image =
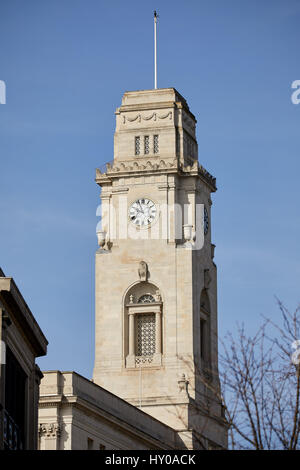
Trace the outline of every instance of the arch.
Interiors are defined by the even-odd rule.
[[[148,293],[143,295],[137,299],[137,303],[154,303],[156,301],[154,296],[152,294]]]
[[[123,305],[126,306],[130,301],[130,297],[132,294],[135,300],[136,298],[136,303],[142,295],[147,295],[145,294],[151,295],[154,297],[156,294],[158,290],[159,292],[163,302],[163,295],[159,287],[154,283],[152,282],[138,281],[131,285],[130,285],[124,293],[123,298]]]
[[[160,291],[157,285],[152,282],[144,281],[139,281],[128,287],[123,296],[123,338],[125,366],[131,368],[152,365],[161,365],[162,347],[162,310],[163,304]]]

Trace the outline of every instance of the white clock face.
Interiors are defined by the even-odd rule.
[[[137,200],[130,206],[129,211],[129,217],[132,223],[137,226],[142,227],[146,227],[153,222],[156,216],[157,210],[156,206],[155,206],[154,202],[146,198],[142,198]]]

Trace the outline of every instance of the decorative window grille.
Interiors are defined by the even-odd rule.
[[[149,154],[149,136],[144,136],[144,154]]]
[[[136,136],[135,139],[135,155],[140,155],[140,136]]]
[[[155,298],[150,294],[145,294],[143,295],[139,298],[138,303],[150,303],[155,302]]]
[[[155,314],[139,314],[136,318],[136,328],[137,334],[136,349],[137,363],[144,362],[151,362],[152,358],[155,353],[156,334],[155,321]]]
[[[158,135],[154,135],[153,140],[153,150],[154,154],[160,153],[159,152],[159,142],[158,137],[159,137]]]

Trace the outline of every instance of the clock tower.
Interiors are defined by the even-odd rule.
[[[93,381],[178,431],[178,447],[191,449],[210,448],[227,448],[227,433],[220,396],[218,369],[217,332],[217,275],[214,260],[214,246],[211,242],[211,193],[216,191],[216,180],[199,163],[195,129],[196,120],[184,98],[173,88],[127,92],[123,95],[121,106],[116,111],[116,129],[114,137],[114,159],[101,171],[96,171],[96,182],[101,188],[101,226],[97,234],[100,247],[96,253],[96,339]]]

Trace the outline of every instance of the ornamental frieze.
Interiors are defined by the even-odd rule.
[[[130,116],[123,115],[123,124],[127,123],[126,122],[126,121],[131,122],[137,122],[141,123],[143,121],[141,120],[148,121],[153,119],[155,122],[157,119],[162,120],[168,118],[168,116],[171,121],[173,115],[172,111],[170,111],[163,115],[160,115],[155,112],[147,116],[145,115],[137,114],[137,115],[133,117],[128,117]]]
[[[49,437],[60,437],[61,431],[60,425],[57,423],[43,423],[39,425],[39,434],[40,436]]]

